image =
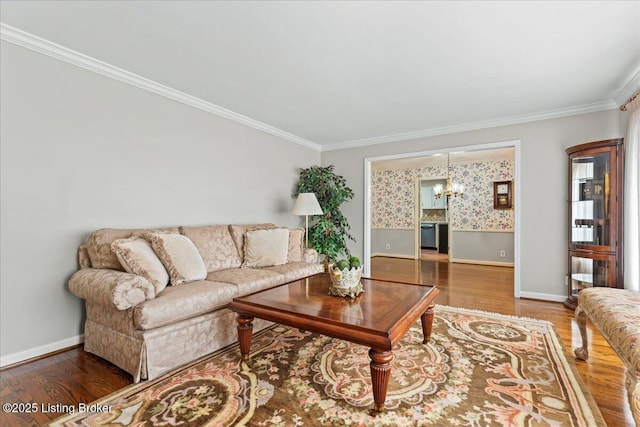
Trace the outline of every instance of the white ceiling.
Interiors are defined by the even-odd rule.
[[[473,2],[328,1],[324,2],[118,1],[0,1],[3,40],[11,40],[8,34],[34,35],[171,89],[200,108],[224,112],[289,138],[322,149],[341,148],[613,108],[640,85],[640,1]]]

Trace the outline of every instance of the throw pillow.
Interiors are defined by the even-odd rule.
[[[168,228],[156,229],[100,229],[91,233],[87,239],[86,245],[88,254],[93,268],[104,268],[124,271],[124,268],[120,264],[115,254],[111,249],[111,244],[114,240],[132,237],[140,237],[139,234],[151,232],[179,233],[177,226]]]
[[[165,268],[151,247],[150,243],[141,238],[132,237],[127,239],[118,239],[112,242],[111,249],[126,272],[138,275],[145,278],[153,285],[156,294],[162,291],[167,285],[169,281],[169,276]]]
[[[202,280],[206,278],[207,272],[205,265],[197,249],[191,240],[182,235],[176,234],[151,233],[148,236],[153,249],[169,274],[170,282],[173,286],[197,280]]]
[[[276,229],[254,230],[245,232],[244,249],[245,253],[243,267],[265,267],[285,264],[287,262],[289,243],[289,230],[284,228],[274,228]]]
[[[252,230],[267,229],[271,229],[276,228],[274,224],[268,223],[261,224],[255,224],[229,225],[229,230],[238,252],[238,255],[242,258],[244,254],[244,236],[245,232]]]
[[[131,237],[132,230],[122,229],[100,229],[92,232],[88,237],[86,242],[88,254],[93,268],[103,268],[124,271],[123,267],[119,262],[116,255],[111,248],[111,243],[115,240]]]
[[[304,236],[305,230],[301,228],[294,229],[289,229],[289,237],[288,258],[288,262],[301,262],[304,244]]]

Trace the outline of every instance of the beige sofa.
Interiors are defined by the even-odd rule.
[[[86,317],[84,339],[84,349],[109,361],[132,375],[135,382],[155,378],[163,373],[237,341],[235,314],[226,308],[233,298],[323,272],[316,250],[303,247],[303,229],[287,229],[268,224],[248,225],[221,225],[156,229],[101,229],[93,232],[79,249],[80,270],[71,277],[68,287],[73,294],[86,300]],[[270,323],[256,319],[253,331],[267,327]]]

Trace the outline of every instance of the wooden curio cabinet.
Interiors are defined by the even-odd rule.
[[[623,258],[622,254],[623,210],[623,138],[586,143],[566,149],[568,156],[568,217],[569,223],[568,242],[568,297],[564,304],[567,308],[574,309],[577,305],[577,297],[580,290],[589,287],[614,287],[623,288]]]

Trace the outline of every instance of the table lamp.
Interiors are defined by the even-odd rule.
[[[314,193],[300,193],[294,205],[292,212],[295,215],[305,215],[305,225],[306,247],[309,248],[308,235],[309,234],[308,217],[310,215],[322,215],[323,213],[322,209]]]

